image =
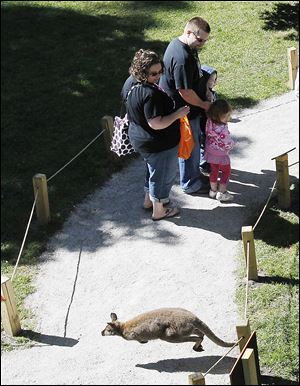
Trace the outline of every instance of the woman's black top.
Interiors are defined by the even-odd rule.
[[[142,83],[138,83],[130,76],[125,83],[122,90],[122,96],[125,101],[127,96],[126,106],[129,123],[129,137],[132,144],[137,152],[145,153],[155,153],[172,148],[178,145],[180,138],[180,120],[178,119],[165,129],[155,130],[148,125],[148,121],[159,116],[163,116],[171,114],[174,110],[174,104],[172,99],[162,90],[156,84]],[[131,88],[134,84],[138,85],[132,89]]]

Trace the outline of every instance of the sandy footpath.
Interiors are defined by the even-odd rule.
[[[299,131],[298,101],[292,92],[265,101],[254,108],[234,112],[235,121],[228,126],[237,144],[232,154],[232,176],[229,189],[235,196],[234,203],[220,203],[205,196],[184,195],[177,184],[172,191],[172,200],[182,208],[180,217],[154,223],[147,212],[142,209],[144,168],[141,160],[136,160],[125,170],[114,175],[104,187],[98,190],[74,210],[61,231],[50,240],[48,251],[42,256],[41,270],[36,280],[37,291],[26,302],[34,311],[38,324],[32,336],[36,343],[32,348],[3,353],[1,360],[1,384],[6,385],[105,385],[188,385],[188,375],[195,371],[206,372],[228,349],[219,347],[205,337],[203,344],[205,351],[198,354],[192,350],[193,343],[172,344],[161,341],[153,341],[143,345],[136,342],[128,342],[119,337],[102,337],[100,333],[110,319],[110,312],[116,312],[120,320],[126,320],[142,312],[162,307],[183,307],[197,314],[222,340],[236,340],[235,327],[239,318],[235,301],[236,270],[241,237],[241,227],[247,224],[247,217],[265,203],[276,177],[274,157],[296,146],[296,150],[289,154],[289,164],[299,161],[298,139]],[[206,384],[229,385],[228,373],[238,354],[237,347],[206,377]],[[299,164],[290,168],[290,176],[299,177]]]

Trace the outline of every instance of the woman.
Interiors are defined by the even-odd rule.
[[[179,209],[175,207],[166,209],[163,205],[169,202],[169,194],[176,178],[178,146],[180,139],[180,118],[189,113],[189,107],[185,106],[175,110],[173,101],[157,84],[164,67],[162,61],[156,53],[152,51],[140,49],[134,56],[129,71],[131,75],[126,81],[122,90],[122,96],[126,103],[129,125],[129,138],[136,152],[140,153],[146,162],[147,170],[145,181],[145,190],[144,209],[152,208],[152,219],[155,221],[172,217],[179,213]]]

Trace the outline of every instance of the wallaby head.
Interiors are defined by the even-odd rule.
[[[101,332],[102,336],[121,335],[120,323],[117,319],[117,315],[115,313],[111,313],[111,322],[107,322],[107,325],[103,331]]]

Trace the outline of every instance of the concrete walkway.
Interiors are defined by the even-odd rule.
[[[125,170],[114,175],[109,182],[78,206],[65,224],[63,230],[52,238],[48,252],[43,255],[41,269],[36,282],[37,292],[28,299],[28,305],[34,310],[38,323],[31,335],[33,342],[33,348],[3,353],[1,364],[1,383],[5,385],[33,385],[37,384],[64,385],[136,385],[188,385],[188,375],[195,371],[205,372],[227,351],[205,338],[203,344],[205,351],[199,354],[192,350],[192,343],[172,344],[161,341],[153,341],[143,345],[136,342],[128,342],[119,337],[102,337],[100,333],[110,319],[110,312],[116,312],[121,322],[142,312],[162,307],[183,307],[195,313],[223,340],[236,340],[235,327],[239,318],[235,301],[237,255],[240,249],[241,229],[242,225],[254,225],[247,222],[248,216],[264,206],[276,177],[275,162],[271,158],[297,146],[289,155],[289,165],[299,160],[298,140],[299,130],[298,102],[292,92],[268,100],[251,109],[246,109],[234,114],[234,121],[229,127],[237,145],[232,154],[232,176],[229,189],[235,196],[234,203],[223,204],[204,196],[189,196],[182,193],[177,184],[172,191],[172,200],[182,208],[180,217],[154,223],[147,212],[142,209],[144,167],[141,160],[137,160]],[[237,347],[206,378],[206,384],[229,385],[228,374],[238,354]],[[290,176],[299,177],[299,164],[290,168]]]

